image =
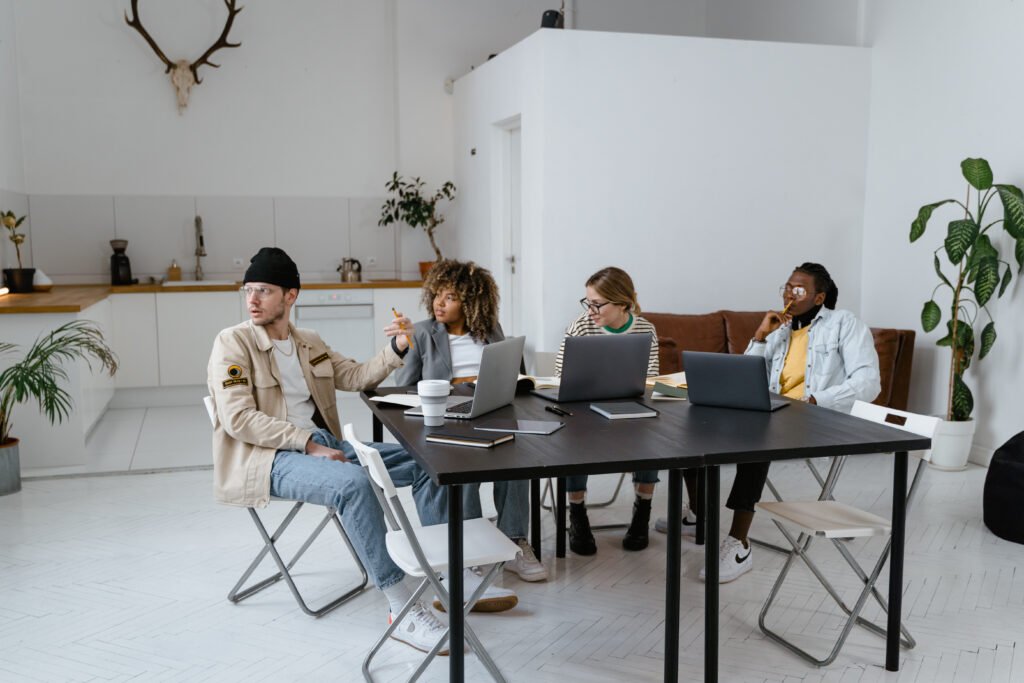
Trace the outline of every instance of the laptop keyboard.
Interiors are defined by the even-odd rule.
[[[467,414],[471,412],[473,401],[471,398],[470,400],[455,404],[449,407],[446,412],[451,413],[456,413]]]

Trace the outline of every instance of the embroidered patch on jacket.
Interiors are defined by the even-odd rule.
[[[232,386],[239,385],[248,385],[249,383],[248,378],[241,377],[243,378],[238,378],[226,380],[223,383],[223,388],[228,388]]]
[[[314,366],[324,361],[329,359],[329,354],[326,352],[310,360],[310,365]]]
[[[230,365],[227,370],[227,375],[231,378],[237,378],[241,377],[244,373],[243,369],[237,365]]]

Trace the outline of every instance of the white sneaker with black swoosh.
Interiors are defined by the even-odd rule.
[[[682,512],[681,536],[685,538],[696,538],[697,520],[696,515],[690,510],[688,505],[684,504]],[[655,523],[655,530],[661,533],[668,533],[668,519],[664,517],[658,517]]]
[[[731,536],[727,536],[720,544],[719,557],[719,583],[729,583],[752,569],[752,549],[744,546],[741,541]],[[700,580],[706,580],[706,568],[701,568],[699,575]]]

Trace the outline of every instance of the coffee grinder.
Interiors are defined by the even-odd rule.
[[[138,280],[132,278],[129,258],[125,253],[127,248],[128,240],[124,239],[116,239],[109,241],[114,251],[110,258],[111,283],[113,286],[137,284]]]

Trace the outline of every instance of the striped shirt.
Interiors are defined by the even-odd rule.
[[[648,376],[657,376],[659,372],[658,340],[656,330],[653,324],[641,316],[632,316],[632,321],[625,329],[613,332],[594,323],[585,311],[566,330],[565,335],[575,337],[605,334],[650,334],[652,341],[649,358]],[[555,360],[555,375],[561,377],[565,344],[564,338]]]

